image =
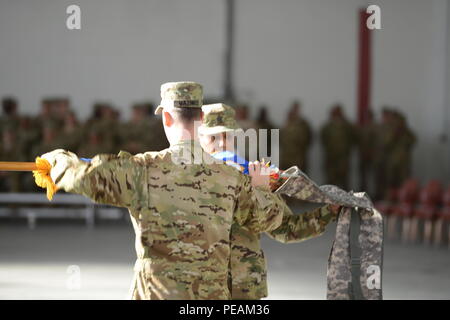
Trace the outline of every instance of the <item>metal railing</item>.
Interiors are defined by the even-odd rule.
[[[46,197],[45,193],[0,193],[0,217],[21,218],[26,218],[30,228],[34,228],[36,223],[36,219],[41,217],[46,218],[84,218],[86,225],[91,228],[95,226],[96,217],[96,213],[99,208],[112,208],[110,207],[96,204],[88,198],[78,195],[61,193],[54,195],[53,200],[49,201]],[[77,209],[75,210],[68,210],[70,209]]]

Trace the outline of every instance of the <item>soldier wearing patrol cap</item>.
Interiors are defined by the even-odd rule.
[[[98,155],[88,163],[82,161],[73,153],[62,150],[56,150],[42,156],[52,164],[51,176],[58,188],[87,196],[98,202],[129,208],[136,236],[136,246],[137,258],[132,293],[133,299],[229,299],[228,276],[231,249],[230,236],[232,223],[237,223],[256,233],[272,230],[278,227],[282,218],[282,200],[268,191],[268,182],[265,176],[255,174],[253,179],[214,159],[202,150],[196,138],[193,122],[201,120],[202,86],[193,82],[175,82],[162,85],[161,90],[162,102],[155,112],[162,115],[163,125],[170,144],[170,148],[157,152],[148,152],[133,156],[123,151],[117,155]],[[203,161],[197,164],[192,147],[199,152]],[[180,161],[172,159],[179,154],[187,155]],[[259,164],[254,164],[250,170],[259,171]]]
[[[260,235],[233,223],[231,235],[231,266],[230,274],[232,299],[260,299],[268,296],[267,281],[267,271],[265,258],[260,243]],[[199,128],[201,146],[214,157],[224,161],[229,165],[246,174],[253,175],[248,169],[248,162],[234,153],[233,134],[239,127],[235,119],[235,113],[233,108],[221,103],[208,105],[202,107],[204,114],[202,124]],[[335,208],[324,206],[295,216],[283,200],[283,220],[281,225],[276,229],[267,233],[272,238],[283,243],[299,242],[322,234],[329,223],[335,219]]]

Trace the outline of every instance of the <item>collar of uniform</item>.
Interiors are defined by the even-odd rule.
[[[201,148],[199,141],[190,139],[191,140],[182,140],[170,146],[172,147],[169,148],[186,147],[191,147],[191,148],[195,147],[199,147]]]
[[[170,150],[173,163],[178,164],[199,164],[203,163],[203,159],[204,153],[202,148],[199,142],[194,140],[184,140],[170,146]]]

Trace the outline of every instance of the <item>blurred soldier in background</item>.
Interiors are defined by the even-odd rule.
[[[72,150],[77,150],[83,142],[84,134],[83,128],[78,122],[75,113],[69,110],[65,116],[62,129],[59,133],[57,140],[57,144],[59,144],[59,148],[62,148]]]
[[[377,126],[374,120],[374,116],[372,110],[368,110],[367,117],[367,122],[364,124],[359,126],[357,130],[358,154],[359,162],[360,184],[360,189],[370,193],[369,191],[372,186],[369,182],[370,178],[373,176],[374,166],[375,159],[377,151]]]
[[[292,166],[298,166],[303,172],[307,172],[307,153],[312,141],[312,131],[309,124],[301,115],[301,104],[296,100],[288,113],[285,126],[280,130],[281,164],[282,168],[288,168]]]
[[[403,182],[410,176],[412,163],[412,150],[417,140],[415,135],[408,126],[406,117],[398,111],[394,111],[392,115],[393,117],[394,129],[393,136],[393,143],[392,148],[388,155],[386,172],[387,170],[387,182],[390,190],[400,187]]]
[[[41,132],[38,131],[40,127],[36,125],[34,119],[28,116],[21,116],[19,127],[17,131],[18,137],[18,142],[20,149],[20,161],[31,161],[36,157],[33,153],[33,148],[41,142]],[[26,172],[20,172],[20,190],[24,192],[36,191],[39,189],[34,182],[33,175]],[[18,159],[13,161],[19,161]]]
[[[100,144],[103,152],[108,153],[114,153],[119,151],[120,141],[120,127],[116,115],[112,106],[105,103],[98,103],[94,105],[94,115],[96,120],[89,123],[89,127],[87,128],[88,144],[83,151],[88,151],[90,147]],[[87,152],[87,154],[91,154],[91,152]],[[94,155],[99,153],[97,151]]]
[[[39,156],[44,153],[48,152],[55,149],[55,148],[59,148],[58,135],[59,131],[58,126],[56,122],[48,122],[44,124],[42,129],[41,136],[40,140],[33,146],[32,151],[32,158]]]
[[[146,118],[148,125],[149,130],[146,134],[147,140],[146,146],[146,150],[161,150],[165,149],[169,147],[169,143],[166,137],[163,126],[159,118],[155,117],[153,103],[147,102],[142,105]]]
[[[123,141],[121,148],[133,154],[144,152],[147,150],[157,150],[155,149],[148,149],[149,143],[148,144],[149,138],[152,134],[145,110],[142,104],[135,104],[132,108],[132,113],[130,121],[129,121],[122,126],[121,140]]]
[[[267,106],[261,106],[259,112],[256,122],[257,130],[258,128],[258,159],[261,160],[264,155],[271,156],[271,148],[278,148],[278,145],[272,145],[272,137],[271,130],[276,128],[269,119],[268,109]],[[267,136],[259,132],[262,128],[267,130]],[[267,141],[265,146],[261,140],[262,137],[267,137]],[[265,147],[265,150],[261,150],[261,147]]]
[[[18,103],[16,99],[11,97],[2,98],[2,114],[0,118],[0,158],[3,161],[21,161],[19,160],[14,160],[14,158],[23,159],[21,151],[17,129],[19,127],[20,119],[18,112]],[[17,172],[0,172],[0,191],[9,191],[16,192],[20,191],[20,181],[21,173]]]
[[[122,126],[122,130],[121,139],[125,142],[121,145],[123,149],[133,154],[150,150],[162,150],[168,147],[167,140],[165,136],[163,127],[160,120],[154,117],[154,108],[152,103],[143,103],[134,105],[130,121]]]
[[[40,112],[36,118],[35,120],[34,127],[41,133],[43,132],[43,128],[49,126],[54,127],[58,127],[58,120],[56,116],[55,117],[54,99],[48,98],[41,100],[41,107]]]
[[[349,180],[350,158],[352,149],[355,143],[355,134],[353,125],[347,120],[340,105],[336,105],[331,109],[329,121],[321,128],[321,140],[324,152],[324,160],[327,179],[327,183],[335,185],[347,190],[349,185]]]
[[[257,124],[249,118],[249,110],[248,105],[244,104],[241,104],[237,106],[236,111],[236,120],[240,128],[241,128],[245,131],[249,129],[255,129],[257,128]]]
[[[24,161],[23,156],[20,151],[21,151],[17,132],[15,125],[15,118],[9,118],[14,121],[9,122],[5,122],[2,126],[1,138],[0,145],[0,158],[3,161]],[[20,178],[21,176],[19,172],[0,172],[0,191],[20,192]]]
[[[236,109],[236,120],[239,126],[243,131],[244,129],[244,134],[248,129],[256,130],[256,135],[258,135],[256,122],[251,120],[249,117],[249,109],[248,105],[244,104],[240,104]],[[255,159],[251,154],[250,156],[250,142],[248,138],[246,138],[245,144],[245,152],[242,152],[241,156],[248,160],[253,161],[257,159],[257,154]]]
[[[375,199],[382,199],[388,194],[388,184],[387,171],[388,161],[392,152],[395,141],[395,126],[393,112],[390,108],[384,107],[382,111],[381,122],[376,131],[376,142],[375,171],[375,184],[376,186]]]
[[[0,118],[0,131],[7,127],[10,129],[13,128],[17,128],[19,124],[18,105],[17,101],[13,98],[12,97],[9,97],[2,99],[2,115]]]
[[[98,154],[107,154],[111,152],[112,147],[109,143],[104,143],[104,131],[99,128],[93,127],[88,131],[85,141],[79,146],[78,152],[79,156],[85,158],[91,158]]]
[[[65,121],[70,111],[70,100],[67,98],[57,98],[53,100],[53,108],[52,112],[57,123],[58,129],[60,129],[64,127]]]
[[[256,121],[256,125],[257,129],[266,129],[268,130],[275,129],[275,127],[269,119],[268,109],[267,106],[261,106]]]

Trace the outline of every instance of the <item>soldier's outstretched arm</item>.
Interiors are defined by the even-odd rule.
[[[314,210],[300,214],[293,214],[291,210],[283,200],[283,205],[284,211],[281,225],[276,229],[267,234],[272,238],[283,243],[292,243],[304,241],[320,235],[324,233],[327,225],[336,219],[336,215],[333,209],[328,205],[314,209]]]
[[[52,164],[51,177],[59,189],[63,189],[67,192],[80,194],[90,198],[99,203],[112,205],[122,207],[131,207],[144,191],[145,183],[138,183],[144,181],[145,170],[143,170],[140,157],[109,155],[99,155],[95,157],[88,163],[80,160],[74,153],[59,149],[41,156]]]

